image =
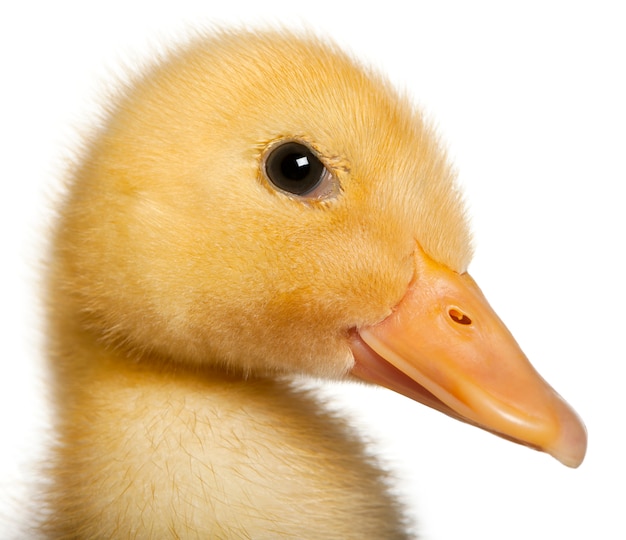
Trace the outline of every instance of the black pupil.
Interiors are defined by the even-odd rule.
[[[265,166],[267,176],[274,186],[282,190],[295,195],[305,195],[315,189],[323,180],[326,170],[324,166],[314,153],[305,145],[296,141],[291,141],[278,146],[268,155]]]
[[[310,171],[311,167],[308,157],[299,153],[291,153],[284,158],[281,164],[281,171],[286,178],[290,180],[298,181],[305,180]]]

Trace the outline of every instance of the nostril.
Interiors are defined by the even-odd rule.
[[[472,325],[472,320],[468,316],[459,310],[455,308],[450,308],[448,312],[451,319],[455,322],[459,324],[466,325]]]

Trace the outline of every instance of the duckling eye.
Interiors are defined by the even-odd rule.
[[[296,195],[313,197],[324,196],[328,190],[324,189],[324,185],[332,176],[320,160],[306,145],[295,141],[291,141],[280,145],[270,151],[264,163],[265,173],[272,184],[280,190]]]

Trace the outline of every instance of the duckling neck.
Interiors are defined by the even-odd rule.
[[[283,536],[305,538],[406,538],[401,508],[386,490],[384,473],[367,457],[363,445],[344,422],[324,410],[309,392],[296,390],[289,382],[264,378],[245,379],[217,371],[175,369],[147,355],[136,357],[126,351],[107,348],[86,331],[70,331],[67,326],[57,329],[51,362],[56,378],[55,396],[59,438],[53,459],[54,484],[49,493],[51,520],[46,527],[52,537],[148,537],[275,538]]]

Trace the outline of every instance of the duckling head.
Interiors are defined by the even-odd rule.
[[[391,388],[458,418],[524,444],[547,451],[569,466],[577,466],[585,456],[586,436],[582,423],[568,405],[540,378],[467,273],[472,250],[466,217],[453,173],[435,136],[406,98],[394,92],[386,82],[332,46],[311,38],[273,32],[258,34],[239,32],[201,39],[171,56],[128,88],[88,150],[72,184],[57,237],[56,282],[65,295],[66,310],[80,328],[104,342],[128,351],[129,361],[207,367],[256,376],[296,373],[339,379],[355,376]]]

